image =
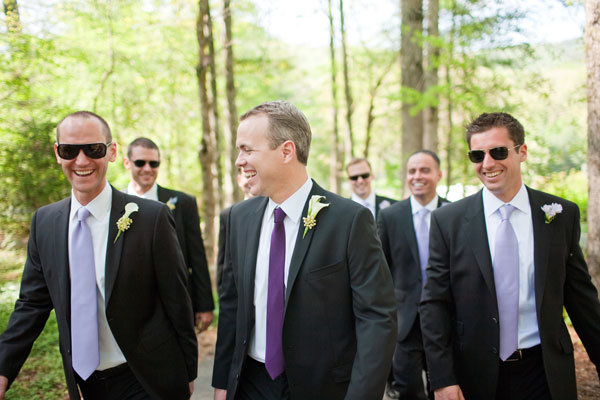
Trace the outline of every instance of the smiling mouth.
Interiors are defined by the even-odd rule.
[[[502,172],[500,171],[494,171],[496,172],[491,172],[485,173],[485,176],[488,178],[493,178],[497,176]]]
[[[257,173],[255,172],[248,172],[244,171],[246,179],[249,179],[255,176],[256,176]]]
[[[75,175],[80,176],[87,176],[91,174],[92,174],[93,170],[82,170],[78,171],[74,171]]]
[[[413,187],[415,187],[419,188],[424,186],[426,185],[422,182],[414,182],[413,185]]]

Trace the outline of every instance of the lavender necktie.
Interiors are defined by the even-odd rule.
[[[495,250],[493,263],[494,275],[499,315],[500,339],[500,359],[505,360],[517,349],[518,341],[518,312],[519,290],[519,266],[518,241],[509,219],[516,207],[506,204],[498,209],[502,220],[496,231],[495,244]]]
[[[271,237],[269,263],[268,287],[267,302],[267,320],[266,343],[265,367],[270,376],[273,380],[283,373],[284,369],[284,362],[282,342],[282,333],[285,295],[284,276],[285,252],[286,247],[284,221],[286,215],[284,211],[279,207],[274,210],[274,225]]]
[[[86,380],[94,371],[99,364],[96,280],[92,236],[86,221],[91,212],[82,206],[77,213],[78,222],[72,234],[70,266],[71,280],[71,329],[72,351],[72,362],[73,368],[82,379]]]
[[[430,210],[425,207],[418,211],[418,225],[416,229],[416,233],[418,246],[422,279],[422,284],[424,287],[426,280],[426,268],[428,260],[429,254],[429,229],[427,223],[427,217],[430,213]]]

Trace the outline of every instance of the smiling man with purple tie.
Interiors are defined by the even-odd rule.
[[[436,400],[577,400],[572,342],[563,319],[564,306],[596,369],[600,366],[600,305],[597,291],[592,283],[579,243],[580,236],[579,209],[573,202],[526,187],[521,180],[521,164],[527,157],[523,126],[511,115],[504,113],[481,114],[467,127],[466,136],[470,151],[468,155],[484,188],[476,194],[433,211],[431,216],[429,258],[427,276],[420,307],[421,327],[432,389]]]
[[[224,265],[221,282],[219,323],[213,378],[216,399],[289,399],[334,400],[339,399],[378,400],[382,398],[394,348],[396,333],[395,305],[390,274],[377,236],[373,217],[368,209],[323,189],[308,177],[306,168],[312,132],[305,116],[291,104],[281,100],[260,104],[242,116],[237,135],[237,146],[240,152],[236,163],[246,174],[251,195],[259,196],[234,205],[229,211]]]

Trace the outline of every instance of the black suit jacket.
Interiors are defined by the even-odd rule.
[[[187,278],[182,255],[178,245],[172,217],[167,207],[157,202],[134,197],[112,189],[112,206],[110,214],[105,273],[106,315],[110,328],[132,371],[143,387],[154,399],[189,399],[189,382],[197,376],[197,346],[190,300],[186,288]],[[68,230],[71,201],[67,198],[56,203],[40,208],[33,217],[26,262],[22,278],[20,293],[6,330],[0,337],[0,374],[6,376],[10,383],[14,380],[28,355],[34,342],[43,329],[51,310],[55,309],[59,333],[59,343],[70,399],[79,399],[71,358],[70,317],[70,288],[68,246]],[[125,205],[130,202],[138,203],[139,211],[131,215],[132,225],[114,242],[117,232],[117,220],[123,215]]]
[[[397,200],[383,196],[380,196],[376,194],[375,199],[375,218],[378,218],[379,213],[391,205],[398,202],[398,200]]]
[[[200,228],[200,223],[197,205],[195,197],[189,195],[182,192],[168,189],[158,185],[157,192],[159,201],[166,203],[172,198],[177,199],[172,210],[178,239],[181,247],[189,274],[189,280],[190,294],[194,312],[204,312],[214,310],[214,305],[211,284],[202,236]]]
[[[292,399],[331,400],[340,399],[381,400],[394,349],[396,336],[395,305],[390,274],[377,236],[373,217],[367,209],[354,202],[326,191],[314,184],[301,216],[306,216],[310,196],[321,195],[327,197],[322,201],[331,204],[318,213],[316,226],[303,237],[304,226],[300,224],[289,270],[284,317],[283,340],[285,368]],[[254,306],[253,301],[257,251],[263,215],[268,202],[266,197],[257,197],[234,205],[229,211],[225,261],[220,299],[219,331],[213,375],[213,386],[228,389],[227,398],[234,399],[247,353],[254,323]]]
[[[473,195],[432,212],[430,235],[430,254],[427,272],[428,276],[420,308],[421,324],[432,389],[459,383],[466,398],[486,400],[495,398],[499,363],[499,336],[498,311],[492,266],[483,211],[482,193]],[[600,305],[597,292],[591,281],[579,243],[580,236],[579,209],[574,203],[527,187],[532,213],[534,244],[534,280],[537,317],[545,371],[552,398],[563,400],[577,400],[572,342],[563,319],[564,305],[591,359],[598,369],[600,362]],[[542,205],[560,203],[564,210],[549,224],[545,223]]]
[[[383,250],[392,275],[397,305],[398,331],[398,341],[404,340],[410,331],[417,315],[422,288],[422,279],[418,246],[414,226],[410,197],[383,209],[378,215],[377,220],[379,237],[382,243]],[[438,196],[438,207],[449,202]]]

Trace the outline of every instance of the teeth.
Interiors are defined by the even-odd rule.
[[[245,175],[247,179],[249,179],[255,176],[256,174],[256,172],[245,172]]]
[[[92,170],[87,170],[83,171],[74,171],[75,174],[79,176],[85,176],[89,175],[94,171]]]
[[[486,173],[486,175],[488,178],[492,178],[498,176],[500,173],[500,171],[495,171],[497,172],[490,172]]]
[[[420,187],[424,186],[424,183],[418,182],[416,182],[412,185],[416,187]]]

